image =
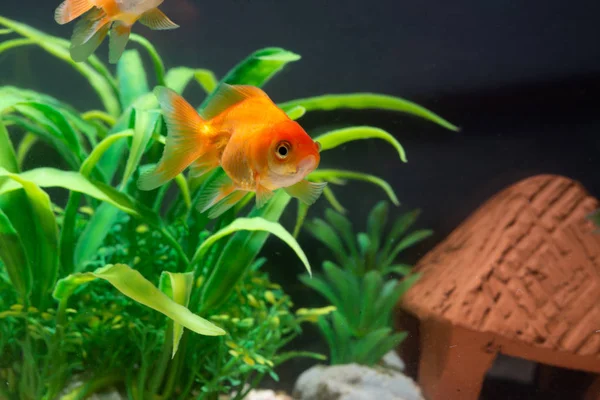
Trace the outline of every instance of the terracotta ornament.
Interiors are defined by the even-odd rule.
[[[418,337],[418,381],[427,400],[477,399],[486,373],[499,353],[548,365],[600,374],[600,236],[586,216],[598,207],[598,201],[589,195],[581,185],[564,177],[543,175],[527,179],[501,192],[489,200],[419,262],[415,268],[423,277],[402,297],[399,310],[418,318]],[[600,400],[600,378],[588,389],[587,400]]]

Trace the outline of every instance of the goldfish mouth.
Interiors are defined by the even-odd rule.
[[[306,157],[300,161],[297,167],[297,172],[300,173],[306,173],[310,172],[316,168],[317,164],[317,162],[316,158],[312,155]]]

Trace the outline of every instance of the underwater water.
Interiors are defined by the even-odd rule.
[[[600,239],[592,218],[600,192],[600,147],[597,91],[600,87],[599,5],[588,2],[401,2],[388,0],[320,2],[165,0],[159,7],[179,28],[154,31],[138,21],[118,63],[109,63],[110,34],[86,62],[73,62],[69,41],[80,18],[60,26],[53,17],[61,1],[0,0],[0,399],[76,399],[110,391],[129,399],[258,399],[257,389],[271,389],[299,399],[369,398],[432,399],[600,399]],[[163,158],[165,164],[181,166],[149,191],[137,185]],[[195,176],[193,161],[215,149],[219,155],[207,174]],[[225,85],[250,85],[264,90],[270,101],[254,93],[240,101]],[[154,88],[166,86],[192,106],[188,112]],[[382,366],[382,356],[396,352],[405,364],[401,371]],[[239,195],[227,210],[215,196],[229,188]],[[371,373],[388,378],[386,389],[376,393],[368,379]],[[318,166],[300,177],[302,160],[319,157]],[[304,186],[291,190],[281,164]],[[224,161],[225,147],[239,151],[229,165]],[[323,369],[311,377],[302,374],[318,365],[342,369]],[[236,186],[243,178],[252,181],[252,188]],[[205,134],[220,138],[207,145]]]

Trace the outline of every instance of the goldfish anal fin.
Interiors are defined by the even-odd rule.
[[[206,119],[209,120],[215,117],[234,105],[250,98],[262,97],[268,99],[268,97],[264,91],[256,87],[247,85],[230,85],[222,82],[214,91],[211,95],[209,102],[201,111],[201,115]]]
[[[82,20],[77,23],[81,25],[79,32],[76,27],[69,51],[72,59],[76,62],[81,62],[85,61],[89,58],[105,39],[109,31],[110,25],[108,20],[97,20],[94,22],[86,20]],[[88,27],[89,31],[83,32],[83,26],[86,22],[94,25]]]
[[[161,11],[157,7],[142,14],[139,20],[142,24],[154,30],[166,30],[179,28],[179,26],[172,21]]]
[[[131,26],[125,24],[120,21],[115,21],[110,31],[109,52],[109,62],[113,64],[117,63],[125,49],[130,37],[131,31]]]
[[[242,200],[247,193],[246,191],[236,190],[215,204],[210,210],[208,216],[209,218],[213,219],[218,217]]]
[[[196,208],[201,212],[204,212],[228,196],[236,190],[236,188],[233,182],[223,170],[219,170],[214,177],[208,178],[210,179],[201,190]]]
[[[271,191],[263,187],[263,186],[259,184],[257,185],[256,194],[256,207],[258,208],[262,208],[273,196],[274,195],[273,191]]]
[[[322,193],[327,184],[326,182],[319,183],[311,182],[303,180],[293,185],[285,188],[284,189],[289,195],[298,199],[307,205],[311,205],[315,203]]]
[[[55,20],[58,24],[62,25],[70,22],[79,17],[94,7],[94,3],[89,0],[65,0],[59,5],[55,11]]]
[[[215,161],[212,157],[207,157],[203,156],[198,159],[191,164],[190,169],[189,177],[198,178],[210,172],[219,165],[218,160]]]
[[[204,122],[191,105],[171,89],[159,86],[155,88],[154,92],[159,102],[168,129],[168,133],[163,154],[155,170],[141,176],[138,182],[138,187],[142,190],[152,190],[162,185],[179,174],[193,162],[206,153],[204,134]]]

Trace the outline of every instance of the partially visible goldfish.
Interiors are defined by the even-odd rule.
[[[68,23],[81,16],[84,16],[76,25],[72,36],[70,52],[73,60],[77,62],[85,61],[100,45],[110,30],[109,53],[109,63],[116,63],[120,58],[128,42],[133,24],[138,21],[152,29],[159,30],[174,29],[179,27],[157,8],[165,0],[65,0],[55,11],[55,21],[61,25]]]
[[[146,173],[139,178],[138,187],[142,190],[152,190],[169,181],[191,165],[190,176],[201,176],[220,166],[226,173],[203,190],[198,206],[201,212],[211,209],[208,217],[215,218],[237,203],[249,192],[256,192],[256,204],[259,209],[273,196],[275,190],[282,188],[290,195],[308,204],[313,204],[321,194],[326,184],[306,181],[305,177],[317,167],[320,161],[320,145],[312,139],[298,123],[290,119],[261,89],[252,86],[220,84],[210,102],[198,115],[195,109],[180,96],[166,87],[156,87],[155,92],[161,106],[168,130],[165,148],[162,157],[154,170]]]

